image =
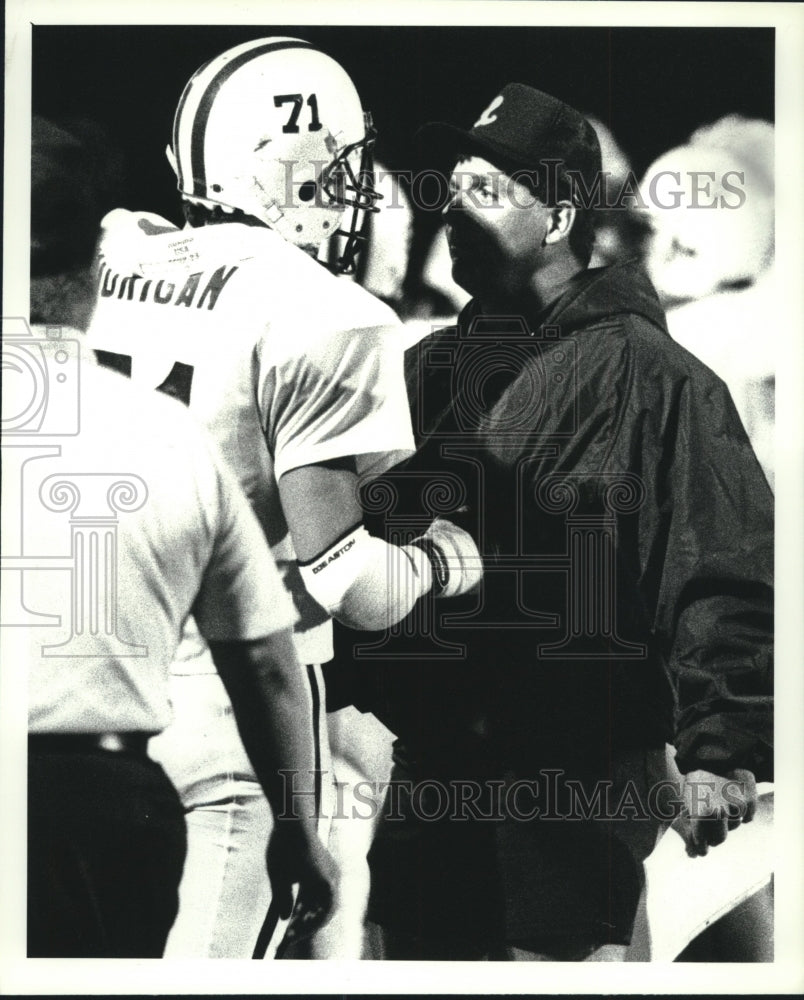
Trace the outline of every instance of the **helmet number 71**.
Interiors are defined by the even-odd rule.
[[[283,133],[296,133],[300,131],[298,123],[302,107],[305,102],[302,94],[274,95],[274,104],[277,108],[289,103],[293,105],[289,119],[283,127]],[[317,96],[313,93],[308,97],[306,102],[311,112],[311,121],[308,127],[308,131],[317,131],[323,128],[318,116],[318,107]]]

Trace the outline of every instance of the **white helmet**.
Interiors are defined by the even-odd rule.
[[[324,239],[336,234],[346,237],[341,254],[331,267],[340,272],[353,272],[366,212],[376,211],[371,158],[375,134],[369,113],[364,113],[354,83],[336,61],[300,39],[273,37],[247,42],[226,51],[200,68],[185,87],[174,118],[172,147],[166,151],[178,179],[178,190],[191,202],[241,211],[277,231],[286,240],[309,251],[316,252]],[[345,208],[351,209],[348,226],[340,226]]]

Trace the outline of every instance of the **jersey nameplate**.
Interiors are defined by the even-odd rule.
[[[225,264],[209,275],[202,271],[190,274],[182,284],[164,279],[157,280],[136,275],[122,275],[111,270],[105,263],[101,263],[98,280],[100,296],[107,298],[115,297],[129,301],[152,302],[161,305],[170,305],[203,308],[213,309],[223,288],[238,268],[235,264],[228,269]]]

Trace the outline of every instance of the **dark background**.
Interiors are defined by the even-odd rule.
[[[309,40],[337,59],[353,79],[378,128],[377,156],[390,168],[415,169],[411,139],[418,124],[440,118],[470,126],[506,81],[521,81],[546,90],[607,124],[628,156],[638,177],[657,155],[682,141],[694,128],[732,112],[774,120],[774,29],[459,27],[325,27],[265,25],[256,27],[184,26],[35,26],[33,30],[33,112],[54,120],[89,119],[101,125],[109,143],[121,156],[114,203],[133,209],[149,209],[179,221],[175,182],[163,152],[170,135],[173,113],[186,80],[207,60],[241,41],[272,35],[289,35]]]

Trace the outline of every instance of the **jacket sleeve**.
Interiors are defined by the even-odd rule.
[[[662,419],[642,439],[644,447],[655,453],[644,457],[643,469],[652,469],[648,503],[640,531],[642,562],[655,610],[654,631],[663,648],[674,697],[677,762],[683,773],[699,768],[721,775],[738,766],[752,770],[760,781],[772,778],[773,616],[773,497],[724,384],[701,365],[675,381],[661,403]]]

